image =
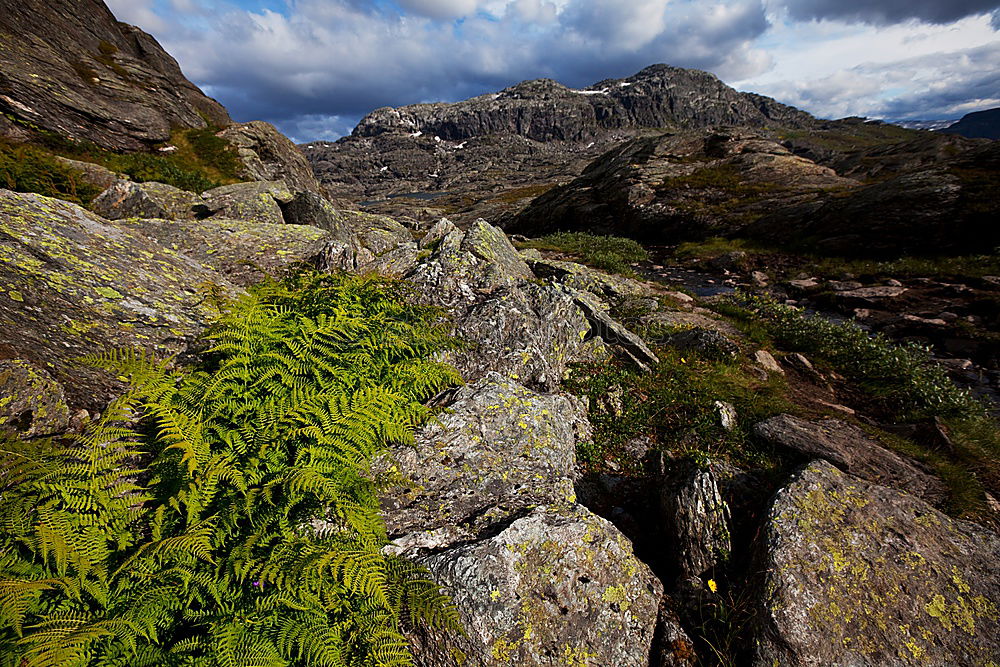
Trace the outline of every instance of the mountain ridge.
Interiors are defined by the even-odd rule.
[[[736,91],[708,72],[656,63],[624,79],[605,79],[583,89],[573,89],[551,79],[526,80],[495,93],[482,95],[452,103],[429,103],[376,109],[361,119],[352,133],[352,137],[368,137],[392,131],[420,132],[455,141],[500,132],[515,134],[539,141],[584,141],[610,130],[649,128],[675,124],[699,126],[724,124],[763,127],[772,124],[802,128],[812,126],[817,121],[812,115],[761,95]],[[565,113],[559,118],[553,112],[561,108]]]

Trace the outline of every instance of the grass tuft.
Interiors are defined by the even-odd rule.
[[[583,232],[559,232],[520,244],[520,248],[529,248],[566,253],[577,257],[585,264],[606,271],[626,275],[632,274],[631,263],[647,261],[649,257],[648,251],[634,240],[620,237],[595,235]]]

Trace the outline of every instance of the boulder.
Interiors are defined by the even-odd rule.
[[[524,283],[496,290],[472,305],[457,310],[454,317],[456,335],[470,343],[470,348],[450,353],[449,362],[455,365],[467,380],[475,380],[492,371],[499,371],[530,387],[555,392],[566,375],[569,364],[581,358],[585,350],[587,333],[592,329],[571,295],[555,286]]]
[[[199,195],[166,184],[154,182],[138,183],[119,179],[94,200],[91,205],[91,210],[108,220],[119,220],[129,218],[157,218],[175,220],[193,220],[196,216],[196,207],[204,202]]]
[[[451,527],[475,537],[492,526],[537,506],[575,502],[573,485],[576,443],[591,437],[586,412],[577,401],[565,396],[538,394],[495,372],[481,380],[458,390],[450,400],[447,411],[417,433],[415,447],[397,446],[389,457],[408,486],[391,489],[383,495],[382,504],[390,537]]]
[[[298,264],[315,262],[330,242],[330,235],[323,230],[307,226],[261,223],[221,218],[199,221],[144,220],[136,219],[121,222],[132,230],[155,239],[164,246],[180,252],[205,266],[217,271],[232,283],[245,287],[260,281],[265,275],[278,276]]]
[[[598,305],[594,301],[592,297],[588,297],[577,291],[574,301],[581,309],[591,326],[590,336],[600,338],[608,344],[619,347],[641,369],[648,372],[651,366],[659,363],[659,359],[638,335],[633,333],[612,318]]]
[[[261,223],[280,224],[285,223],[280,205],[291,203],[295,197],[283,181],[275,182],[249,182],[223,186],[206,191],[202,196],[203,201],[201,211],[209,216]]]
[[[753,356],[754,361],[769,374],[785,375],[785,371],[771,353],[765,350],[756,350]]]
[[[357,264],[355,270],[359,272],[372,272],[394,278],[402,278],[415,269],[419,261],[419,251],[416,242],[407,242],[387,251],[371,260],[362,264]]]
[[[856,478],[823,461],[816,461],[794,476],[772,501],[759,545],[763,576],[756,618],[757,632],[754,662],[758,667],[822,665],[992,665],[1000,658],[1000,536],[978,525],[950,518],[913,496]]]
[[[538,279],[551,279],[558,283],[582,291],[590,292],[601,299],[612,303],[627,297],[650,294],[650,289],[639,281],[624,277],[611,275],[578,263],[528,257],[527,262]]]
[[[105,190],[122,177],[109,169],[98,164],[70,159],[64,157],[56,156],[53,158],[57,161],[81,174],[81,179],[85,182]]]
[[[417,664],[423,667],[449,667],[458,663],[472,667],[567,665],[614,665],[618,667],[649,667],[663,587],[645,564],[635,558],[630,543],[610,523],[579,506],[545,506],[513,521],[496,535],[439,552],[406,552],[431,571],[433,578],[453,596],[467,634],[461,637],[442,637],[427,633],[415,636]],[[684,646],[684,631],[674,623],[671,634]]]
[[[886,285],[884,286],[861,287],[859,288],[839,291],[837,297],[843,300],[848,300],[859,301],[867,303],[874,303],[882,299],[890,299],[898,297],[907,291],[907,287]]]
[[[907,459],[885,448],[858,427],[833,418],[811,421],[784,414],[757,424],[753,429],[756,436],[774,445],[790,449],[804,455],[823,459],[845,471],[873,482],[900,489],[930,502],[938,502],[945,497],[945,487],[940,481],[920,468],[917,463]]]
[[[46,371],[38,368],[25,360],[15,359],[0,361],[0,432],[27,438],[57,434],[65,431],[69,424],[70,416],[62,386]]]
[[[417,267],[419,251],[409,230],[392,218],[357,211],[337,209],[329,202],[312,192],[300,192],[283,210],[286,223],[312,226],[328,231],[331,240],[323,251],[319,260],[320,269],[331,271],[344,271],[362,273],[373,272],[393,277],[402,278]]]
[[[218,134],[235,146],[244,166],[242,176],[248,180],[261,181],[282,181],[294,191],[304,191],[319,192],[321,188],[305,156],[295,144],[270,124],[262,121],[234,124]]]
[[[98,196],[91,204],[91,209],[100,216],[112,220],[132,217],[139,218],[168,218],[165,208],[157,201],[148,195],[138,183],[119,179]]]
[[[434,244],[430,254],[407,278],[416,285],[424,300],[435,305],[448,307],[474,304],[487,294],[501,288],[513,286],[533,278],[531,270],[502,231],[480,219],[466,232],[443,225],[431,230],[435,238],[440,237]]]
[[[117,382],[105,373],[79,365],[78,358],[106,350],[136,348],[164,356],[185,350],[189,342],[215,314],[204,293],[211,286],[223,295],[235,295],[240,291],[217,272],[141,233],[139,229],[107,221],[75,205],[37,195],[0,192],[0,357],[22,359],[48,372],[64,387],[69,407],[101,410],[119,390]]]
[[[707,359],[716,360],[734,359],[739,352],[739,346],[723,333],[713,328],[707,328],[696,326],[665,337],[663,342],[667,345],[681,351],[692,351]]]

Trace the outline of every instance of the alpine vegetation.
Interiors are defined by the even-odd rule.
[[[204,338],[210,345],[197,364],[181,368],[132,351],[115,351],[87,360],[118,375],[130,388],[78,439],[29,445],[8,442],[0,450],[0,663],[3,667],[189,665],[318,665],[383,666],[412,664],[403,629],[422,623],[445,629],[458,627],[454,607],[419,567],[381,552],[387,540],[375,493],[384,480],[374,478],[370,463],[390,442],[412,442],[413,429],[432,414],[421,402],[460,380],[456,371],[433,357],[454,345],[435,309],[409,305],[399,296],[400,284],[382,278],[303,274],[261,284],[236,302],[221,304],[221,316]]]

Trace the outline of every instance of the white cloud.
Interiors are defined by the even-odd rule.
[[[945,108],[930,95],[943,85],[957,91],[995,70],[991,60],[982,56],[970,57],[969,53],[988,53],[1000,48],[1000,42],[985,16],[975,16],[947,25],[932,25],[911,21],[881,28],[865,25],[828,21],[804,24],[783,23],[775,25],[766,38],[775,66],[768,72],[736,81],[740,89],[758,91],[825,117],[856,115],[878,116],[890,113],[909,116],[911,111],[919,115],[943,113]]]
[[[169,24],[157,14],[153,7],[155,0],[106,0],[106,3],[119,21],[139,26],[150,32],[155,32],[165,30]]]

